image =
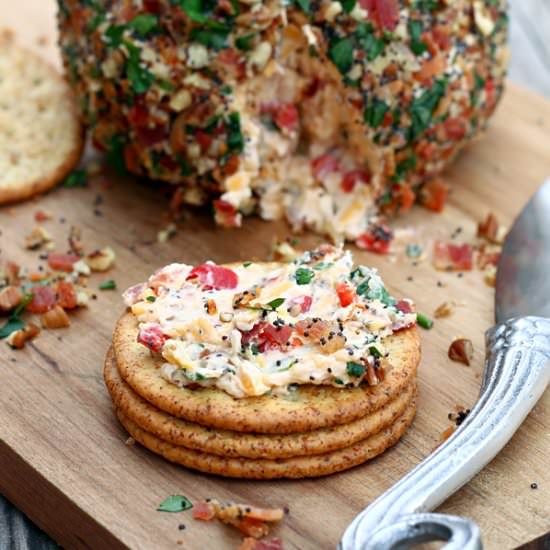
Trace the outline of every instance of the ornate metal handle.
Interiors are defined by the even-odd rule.
[[[536,317],[523,317],[510,320],[489,330],[486,335],[487,354],[479,400],[456,432],[441,446],[408,474],[361,512],[347,528],[339,545],[340,550],[383,550],[405,548],[411,543],[431,540],[448,540],[445,550],[477,550],[482,548],[479,530],[471,520],[450,515],[421,513],[434,509],[478,473],[507,443],[541,396],[550,381],[550,320]]]

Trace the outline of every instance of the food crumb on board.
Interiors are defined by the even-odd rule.
[[[135,445],[135,441],[134,438],[130,437],[128,437],[125,441],[125,445],[130,446],[131,446]]]
[[[452,341],[448,350],[448,357],[453,361],[462,363],[467,366],[470,366],[473,357],[474,351],[473,345],[470,339],[463,338],[457,338]]]
[[[538,489],[538,484],[536,482],[532,482],[534,483],[531,483],[530,488],[533,489]]]

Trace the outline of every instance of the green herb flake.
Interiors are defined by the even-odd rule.
[[[230,95],[232,94],[232,90],[231,86],[227,85],[222,85],[220,88],[220,93],[225,96]]]
[[[193,508],[193,504],[191,502],[187,497],[180,495],[171,495],[161,502],[158,507],[157,511],[174,513],[175,512],[181,512]]]
[[[240,117],[239,113],[235,112],[229,115],[226,122],[227,134],[227,144],[230,151],[240,153],[244,148],[244,139],[241,130],[240,121]]]
[[[25,323],[18,317],[12,315],[8,320],[0,329],[0,339],[4,339],[14,332],[22,329],[25,327]]]
[[[250,261],[245,262],[243,263],[243,267],[247,268],[248,267],[253,264],[252,263],[251,261]]]
[[[251,34],[245,35],[239,37],[235,39],[235,46],[239,49],[243,51],[250,51],[253,46],[253,39],[257,36],[256,32]]]
[[[376,358],[381,358],[382,356],[382,355],[376,346],[369,346],[369,348],[368,348],[371,355],[372,355]]]
[[[440,101],[444,96],[446,92],[447,84],[446,80],[438,80],[433,84],[431,88],[423,93],[412,101],[410,108],[410,114],[412,122],[409,132],[409,139],[412,140],[419,136],[422,132],[430,126],[432,120],[432,116]]]
[[[358,25],[355,36],[360,46],[366,53],[367,59],[370,61],[374,61],[383,52],[385,45],[384,40],[375,36],[372,25],[369,23],[362,23]]]
[[[256,355],[260,354],[260,351],[258,346],[254,344],[251,344],[250,346],[250,350],[253,355]]]
[[[331,45],[329,52],[329,56],[341,73],[347,73],[350,69],[353,63],[353,44],[351,38],[344,38],[338,40]]]
[[[427,49],[427,45],[422,41],[421,36],[423,32],[423,23],[419,20],[410,20],[408,24],[408,29],[410,37],[410,46],[413,53],[418,56],[423,54]]]
[[[15,309],[12,315],[11,316],[12,318],[19,317],[19,316],[26,308],[29,305],[33,298],[33,293],[31,292],[26,292],[23,297],[21,301]],[[49,285],[49,282],[45,283]]]
[[[117,287],[116,283],[113,279],[109,279],[104,281],[99,284],[99,289],[102,290],[115,290]]]
[[[407,257],[412,258],[417,258],[421,256],[423,251],[422,247],[419,245],[415,243],[411,244],[406,245],[406,253]]]
[[[191,20],[197,23],[206,23],[207,17],[203,13],[202,0],[180,0],[180,7],[187,15]]]
[[[126,145],[126,138],[121,135],[115,135],[110,138],[107,148],[106,161],[119,175],[125,175],[127,171],[124,156],[124,149]]]
[[[132,29],[136,31],[141,37],[145,37],[149,33],[154,30],[158,30],[158,19],[155,15],[149,14],[140,14],[130,21],[127,26]]]
[[[154,80],[154,75],[141,65],[140,53],[140,49],[129,42],[124,42],[129,52],[129,55],[126,66],[126,74],[133,90],[136,94],[141,95],[147,92]]]
[[[122,44],[124,31],[126,30],[126,25],[110,25],[106,30],[104,34],[104,38],[106,43],[111,47],[116,48]]]
[[[356,288],[356,293],[359,295],[363,295],[367,293],[369,289],[369,283],[370,277],[362,281]]]
[[[103,14],[96,14],[87,22],[86,26],[86,30],[90,33],[95,31],[105,20],[105,15]]]
[[[268,307],[273,311],[274,311],[279,307],[285,302],[285,299],[283,298],[276,298],[268,303],[267,306]]]
[[[371,104],[365,109],[364,114],[364,120],[370,127],[374,128],[378,128],[383,121],[386,113],[389,109],[388,105],[382,100],[375,98]]]
[[[227,46],[227,38],[230,30],[202,29],[195,28],[191,30],[190,36],[191,40],[195,41],[209,48],[220,50]]]
[[[359,363],[353,362],[347,362],[346,367],[346,371],[349,377],[359,377],[363,375],[365,371],[365,366]]]
[[[348,13],[352,12],[356,5],[357,1],[358,0],[342,0],[341,4],[344,11],[344,12]]]
[[[146,299],[147,301],[152,303],[156,301],[156,296],[147,296]]]
[[[344,381],[342,379],[338,378],[334,378],[334,382],[339,385],[344,385]]]
[[[417,313],[416,317],[417,323],[419,326],[427,330],[431,329],[432,328],[434,323],[432,319],[421,313]]]
[[[317,271],[320,271],[325,270],[333,266],[334,264],[330,262],[321,262],[313,266],[313,269]]]
[[[315,275],[313,271],[306,268],[298,268],[295,273],[295,279],[298,285],[303,285],[308,284],[311,282]]]
[[[66,178],[63,183],[63,186],[68,188],[81,187],[85,186],[87,183],[87,175],[85,170],[81,169],[77,169],[72,171]]]
[[[305,13],[309,14],[311,10],[310,1],[311,0],[296,0],[296,3]]]

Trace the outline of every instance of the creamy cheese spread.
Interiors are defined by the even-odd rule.
[[[289,391],[301,384],[316,384],[351,387],[377,379],[376,372],[385,356],[384,339],[397,331],[413,326],[417,320],[410,300],[396,300],[390,296],[376,270],[362,266],[354,268],[351,252],[329,245],[323,245],[288,264],[246,262],[225,267],[209,262],[195,267],[176,263],[166,266],[150,277],[147,283],[132,287],[125,292],[124,299],[139,322],[138,341],[149,348],[159,359],[161,377],[179,386],[216,387],[237,398]]]

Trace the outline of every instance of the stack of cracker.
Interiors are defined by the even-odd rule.
[[[384,342],[392,362],[386,366],[384,379],[377,384],[341,389],[330,386],[304,385],[285,395],[267,395],[237,399],[216,388],[181,388],[164,380],[148,349],[136,341],[138,322],[131,313],[127,313],[119,321],[114,334],[113,345],[106,357],[104,375],[119,421],[136,441],[172,462],[204,472],[231,477],[258,479],[315,477],[342,471],[370,460],[398,442],[413,420],[416,408],[416,371],[420,356],[419,339],[415,328],[396,333]]]

